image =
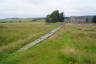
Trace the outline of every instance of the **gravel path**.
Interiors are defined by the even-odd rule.
[[[62,25],[48,33],[36,40],[26,45],[18,50],[16,51],[19,52],[24,51],[39,43],[44,40],[51,36],[59,30],[61,29],[61,27],[65,24],[62,24]]]

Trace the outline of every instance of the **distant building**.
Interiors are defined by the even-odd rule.
[[[71,16],[69,19],[69,23],[88,23],[92,22],[93,16]]]

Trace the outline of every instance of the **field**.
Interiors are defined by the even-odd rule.
[[[49,32],[59,26],[61,23],[49,24],[47,24],[43,22],[34,22],[30,23],[0,23],[0,60],[6,57],[10,54],[14,52],[18,49],[25,45],[26,44],[27,44],[35,40],[45,34]]]
[[[35,46],[34,46],[28,50],[27,50],[23,52],[18,53],[6,54],[5,52],[5,55],[7,55],[7,57],[5,57],[4,58],[4,53],[2,53],[3,56],[1,56],[2,58],[0,63],[3,64],[96,64],[96,26],[88,25],[66,25],[68,24],[64,25],[62,29],[52,36],[40,43]],[[54,27],[51,26],[50,29],[51,31],[51,29],[56,27],[57,25]],[[40,30],[41,34],[43,30],[45,31],[45,29],[44,29]],[[1,46],[4,45],[6,44],[2,44]],[[31,32],[29,31],[28,31],[29,33]],[[49,28],[49,25],[48,26]]]
[[[45,20],[46,19],[35,18],[31,19],[33,18],[19,18],[15,19],[17,18],[11,19],[12,18],[8,19],[0,19],[0,23],[16,23],[21,22],[19,23],[24,22],[22,23],[27,22],[32,22],[37,21],[40,22],[38,21],[42,22],[40,21],[44,22]]]
[[[5,23],[7,22],[8,24],[9,22],[12,23],[16,22],[14,23],[19,22],[32,22],[32,19],[0,19],[0,22]]]

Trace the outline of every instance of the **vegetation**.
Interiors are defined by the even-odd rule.
[[[53,12],[49,15],[47,15],[46,22],[50,23],[59,22],[64,22],[64,17],[63,12],[61,13],[60,14],[58,10],[57,10]]]
[[[14,23],[18,22],[16,23],[21,22],[32,22],[32,19],[31,18],[27,19],[23,19],[22,17],[22,19],[16,18],[12,19],[14,18],[10,19],[0,19],[0,23]]]
[[[38,22],[26,23],[0,23],[0,61],[4,58],[8,56],[14,52],[18,49],[25,45],[26,44],[27,44],[33,41],[38,38],[54,29],[60,25],[61,23],[47,24],[46,23],[41,21],[42,22]]]
[[[38,21],[42,22],[40,21],[45,21],[45,18],[10,18],[8,19],[0,19],[0,23],[22,23],[31,22],[35,22],[33,21],[37,22],[35,21],[39,22]]]
[[[88,25],[64,25],[64,27],[59,31],[55,34],[46,40],[42,42],[31,48],[30,49],[20,53],[14,53],[5,58],[2,58],[2,61],[0,61],[1,64],[96,64],[96,30],[96,26]]]

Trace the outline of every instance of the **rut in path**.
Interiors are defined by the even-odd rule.
[[[21,52],[26,50],[37,44],[51,36],[59,30],[61,29],[64,24],[62,24],[62,25],[48,33],[36,40],[26,45],[18,50],[17,51],[17,52]]]

